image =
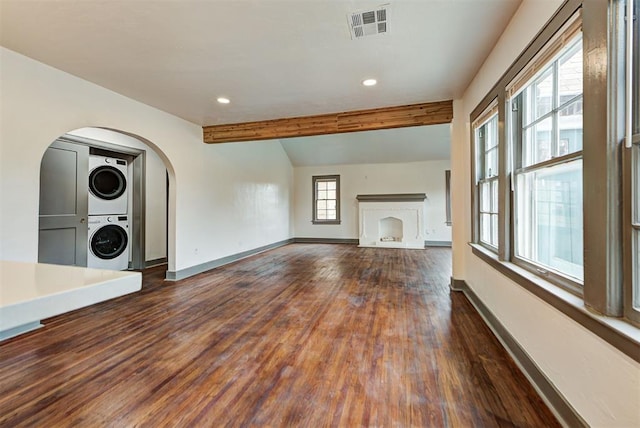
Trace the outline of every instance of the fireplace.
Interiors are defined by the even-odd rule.
[[[424,210],[426,194],[386,194],[384,195],[358,195],[359,209],[359,246],[366,247],[406,248],[419,249],[424,248]]]

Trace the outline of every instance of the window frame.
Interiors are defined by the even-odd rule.
[[[312,176],[312,224],[317,225],[323,224],[324,225],[336,225],[341,224],[340,205],[340,175],[335,174],[333,175],[326,175]],[[336,219],[319,219],[317,216],[318,212],[317,211],[317,182],[336,182]]]
[[[640,281],[639,253],[640,229],[640,224],[634,223],[633,218],[634,202],[637,204],[638,193],[640,188],[640,181],[634,173],[633,168],[634,164],[640,166],[640,136],[635,133],[634,138],[633,147],[625,150],[624,158],[623,177],[624,182],[623,193],[623,210],[624,214],[623,243],[624,266],[623,271],[624,282],[623,301],[623,306],[624,316],[636,325],[640,326],[640,310],[638,306],[634,306],[634,301],[640,300],[640,298],[634,294],[640,287],[634,288],[634,281]]]
[[[493,203],[493,186],[496,185],[498,195],[500,191],[500,161],[501,157],[500,144],[500,130],[498,100],[496,97],[472,122],[471,134],[472,138],[472,161],[474,221],[474,242],[495,253],[500,251],[500,241],[498,236],[494,243],[482,240],[482,215],[488,215],[490,219],[490,236],[493,237],[494,231],[493,216],[498,217],[495,234],[499,236],[500,208],[500,197]],[[487,175],[486,170],[487,154],[494,150],[498,169],[495,174]],[[487,140],[486,130],[495,119],[495,126],[494,131],[496,140],[496,144],[488,148],[486,144]],[[482,196],[482,185],[487,185],[490,190],[489,202],[491,206],[487,210],[483,209]]]
[[[632,191],[629,186],[623,188],[622,171],[623,160],[622,137],[624,104],[620,100],[619,90],[624,80],[624,72],[614,62],[621,45],[619,28],[624,28],[624,17],[618,12],[624,0],[612,0],[599,2],[580,0],[565,0],[553,16],[487,93],[470,115],[469,123],[473,123],[494,100],[498,99],[499,114],[500,180],[499,250],[497,254],[478,244],[477,233],[478,228],[475,162],[476,157],[473,126],[470,127],[472,228],[472,254],[518,285],[527,290],[581,325],[634,360],[640,363],[640,331],[635,327],[640,325],[623,313],[623,246],[620,238],[625,231],[621,199]],[[582,298],[513,262],[514,240],[513,200],[510,196],[513,185],[513,146],[505,142],[513,136],[513,126],[506,101],[509,85],[518,78],[539,53],[573,17],[577,13],[582,13],[583,45],[583,226],[588,233],[584,233],[584,285]],[[631,263],[626,256],[624,267],[627,277]]]
[[[542,57],[543,61],[531,61],[525,68],[526,79],[516,78],[507,87],[518,85],[518,90],[508,89],[507,101],[510,113],[511,141],[505,141],[514,156],[511,161],[512,191],[511,202],[513,206],[514,217],[524,218],[522,213],[518,213],[519,199],[530,197],[530,194],[521,195],[517,184],[520,177],[526,177],[528,173],[546,171],[552,168],[582,160],[583,156],[582,149],[562,155],[558,155],[558,145],[560,141],[559,117],[564,109],[584,100],[584,85],[581,93],[563,101],[560,99],[559,86],[559,77],[560,61],[575,49],[578,44],[584,44],[581,32],[576,30],[582,17],[575,14],[567,29],[558,29],[559,36],[554,35],[537,55]],[[582,296],[584,281],[536,260],[530,259],[518,253],[519,241],[526,238],[519,236],[519,230],[514,220],[512,238],[513,251],[511,261],[529,271],[578,296]],[[525,148],[524,135],[531,129],[548,120],[551,122],[550,157],[542,160],[530,159],[526,164],[524,152]],[[529,90],[548,78],[552,77],[551,88],[551,102],[548,111],[538,117],[532,117],[526,124],[524,118],[532,107]],[[562,44],[558,44],[553,38],[562,38]],[[585,169],[581,164],[581,181]],[[584,239],[581,250],[584,254]],[[570,35],[565,38],[563,31]],[[581,205],[581,218],[583,210]]]
[[[640,326],[640,296],[635,296],[636,292],[640,293],[640,236],[640,197],[638,193],[640,189],[640,174],[637,170],[640,166],[640,49],[640,1],[634,0],[634,9],[633,47],[635,54],[633,64],[633,76],[632,129],[633,135],[631,148],[623,147],[622,172],[623,188],[622,192],[623,228],[623,316],[637,326]],[[626,57],[619,51],[619,56],[625,59],[621,61],[626,67]],[[634,300],[639,303],[638,307],[634,305]],[[620,14],[624,15],[626,27],[626,13]],[[634,281],[638,282],[634,288]]]

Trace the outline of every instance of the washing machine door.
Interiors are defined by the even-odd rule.
[[[99,166],[91,171],[89,177],[89,189],[93,195],[101,199],[108,200],[116,199],[123,195],[126,189],[126,179],[123,173],[119,170],[110,166]]]
[[[90,247],[91,250],[95,256],[101,259],[107,260],[115,258],[122,254],[126,250],[128,242],[128,236],[125,229],[118,225],[111,224],[102,227],[95,232],[91,238]]]

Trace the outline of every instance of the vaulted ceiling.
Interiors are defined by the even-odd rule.
[[[294,117],[454,99],[461,96],[522,0],[388,0],[387,33],[352,39],[347,17],[351,12],[375,9],[385,1],[297,0],[0,0],[0,45],[202,126]],[[377,78],[378,84],[374,88],[361,85],[364,78]],[[222,95],[232,101],[225,105],[215,102]]]
[[[308,137],[280,139],[280,141],[293,166],[308,166],[350,164],[365,164],[398,163],[437,160],[448,160],[450,156],[450,124],[445,124],[437,125],[410,127],[402,128]]]

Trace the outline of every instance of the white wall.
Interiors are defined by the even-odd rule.
[[[294,168],[295,237],[358,239],[358,204],[356,198],[358,194],[426,193],[427,197],[425,216],[426,241],[451,241],[451,227],[446,225],[445,196],[445,171],[451,167],[449,161],[430,161],[426,162],[344,165],[301,167]],[[315,225],[311,224],[312,206],[312,176],[334,174],[340,175],[341,195],[341,225]]]
[[[69,132],[68,134],[110,143],[126,147],[136,148],[145,151],[145,188],[146,192],[145,199],[145,261],[151,261],[166,257],[167,233],[166,229],[167,221],[166,211],[167,203],[166,169],[162,160],[155,151],[140,140],[127,135],[109,130],[97,128],[83,128]]]
[[[289,190],[292,186],[292,166],[278,141],[225,145],[203,145],[201,127],[35,61],[4,48],[0,48],[0,246],[0,259],[37,261],[39,178],[40,161],[45,150],[57,137],[72,130],[87,127],[103,127],[124,131],[146,139],[147,144],[157,150],[170,174],[169,215],[169,269],[175,271],[292,237]]]
[[[453,222],[455,229],[453,247],[454,278],[464,280],[495,315],[588,424],[595,427],[621,427],[640,426],[640,413],[637,406],[640,401],[640,365],[572,320],[497,272],[473,254],[467,243],[471,241],[470,136],[469,116],[471,112],[562,3],[561,0],[524,0],[504,34],[466,91],[462,99],[454,102],[454,116],[452,152],[452,181],[457,191],[453,193]]]
[[[145,261],[151,261],[166,258],[167,254],[166,250],[167,244],[167,171],[160,157],[153,150],[147,149],[145,157],[145,189],[146,193],[145,202]]]

